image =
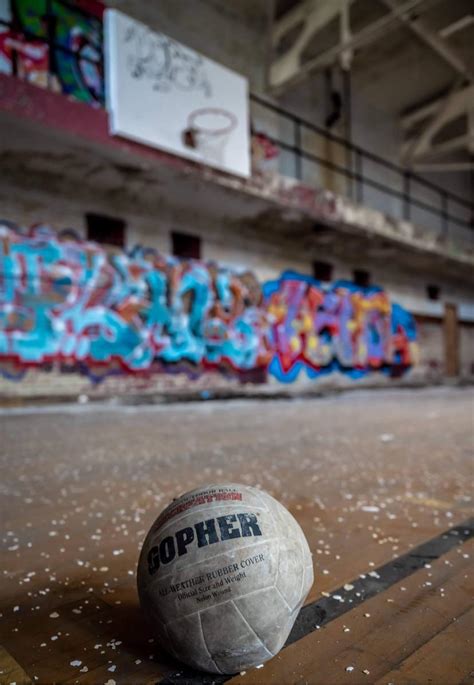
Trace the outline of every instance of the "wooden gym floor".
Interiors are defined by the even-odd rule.
[[[320,400],[208,403],[147,407],[56,407],[0,411],[1,527],[0,640],[0,683],[185,684],[221,683],[225,680],[191,672],[167,657],[156,643],[139,610],[135,586],[135,570],[140,545],[154,518],[173,496],[207,482],[240,482],[262,486],[285,504],[302,525],[313,553],[316,580],[289,644],[280,654],[262,667],[226,680],[233,684],[425,684],[474,683],[474,597],[472,517],[473,493],[473,391],[447,388],[412,391],[359,391]]]

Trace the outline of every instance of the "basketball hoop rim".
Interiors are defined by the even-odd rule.
[[[236,126],[238,122],[237,117],[232,113],[220,108],[214,107],[196,109],[188,115],[188,128],[208,135],[223,135],[231,132]],[[218,129],[208,128],[200,126],[195,124],[195,119],[204,114],[217,114],[225,116],[229,120],[229,124]]]

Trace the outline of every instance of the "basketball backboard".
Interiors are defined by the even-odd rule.
[[[105,46],[107,81],[107,107],[109,112],[110,132],[114,135],[120,135],[247,178],[250,173],[250,158],[248,92],[247,80],[241,76],[162,34],[151,30],[143,24],[116,10],[110,9],[105,12]]]

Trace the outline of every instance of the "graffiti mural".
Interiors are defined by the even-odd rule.
[[[338,369],[356,378],[376,369],[389,371],[396,376],[412,364],[416,334],[413,317],[399,305],[391,304],[386,293],[379,287],[361,288],[348,281],[337,281],[332,284],[324,284],[310,277],[292,272],[285,272],[280,279],[264,284],[265,307],[271,331],[270,343],[274,353],[269,370],[280,382],[292,382],[304,370],[310,379]]]
[[[210,370],[237,377],[242,381],[265,382],[268,372],[284,383],[295,380],[303,370],[311,378],[338,368],[356,378],[375,369],[387,370],[393,375],[407,369],[413,362],[413,347],[416,336],[412,315],[390,301],[380,288],[361,289],[346,281],[327,286],[300,274],[286,272],[281,278],[261,286],[253,274],[195,260],[182,260],[160,254],[153,249],[137,247],[129,252],[108,252],[97,244],[82,240],[69,231],[58,234],[42,224],[25,231],[6,223],[0,224],[0,372],[10,379],[21,379],[29,368],[51,369],[53,365],[63,371],[85,374],[95,383],[112,374],[144,374],[185,370],[192,378]]]
[[[9,0],[10,6],[3,20],[9,22],[0,26],[0,71],[11,74],[42,87],[53,89],[90,104],[104,106],[104,87],[102,63],[102,43],[103,39],[102,22],[103,5],[95,0],[76,0],[74,5],[55,0]],[[50,50],[48,39],[53,44]]]
[[[261,288],[250,272],[236,273],[212,264],[163,256],[150,249],[136,248],[129,253],[107,255],[103,249],[94,243],[57,237],[48,227],[37,226],[25,234],[3,225],[0,229],[1,260],[0,279],[0,353],[4,373],[17,377],[29,366],[45,366],[56,360],[97,380],[110,373],[125,372],[147,372],[186,366],[191,374],[207,369],[217,369],[250,377],[268,366],[271,354],[267,342]]]

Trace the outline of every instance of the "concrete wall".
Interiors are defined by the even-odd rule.
[[[426,283],[428,277],[391,260],[338,260],[321,248],[317,252],[309,250],[301,243],[278,233],[253,227],[241,231],[211,215],[193,220],[189,216],[184,224],[168,209],[151,216],[133,204],[116,211],[105,193],[78,197],[63,195],[59,197],[45,191],[17,189],[2,184],[0,188],[0,200],[4,219],[27,226],[38,223],[52,224],[56,229],[72,227],[85,238],[85,212],[92,212],[116,215],[127,223],[126,244],[129,249],[138,244],[154,248],[167,255],[171,250],[171,231],[179,230],[197,235],[202,238],[202,257],[233,269],[253,271],[260,282],[276,279],[285,269],[311,275],[313,260],[330,261],[334,267],[333,280],[351,280],[353,268],[362,268],[370,271],[373,282],[385,289],[389,297],[417,315],[419,361],[407,377],[437,380],[442,377],[444,366],[444,347],[442,329],[444,301],[457,303],[462,323],[460,335],[461,373],[463,377],[472,377],[474,369],[473,321],[472,293],[467,285],[443,278],[437,273],[432,273],[432,280],[441,284],[441,301],[433,302],[426,298]],[[204,392],[235,387],[236,382],[225,375],[204,372],[190,382],[188,376],[183,374],[144,377],[120,376],[109,377],[100,385],[92,385],[86,377],[61,372],[59,366],[50,372],[30,371],[20,383],[4,379],[0,383],[0,395],[8,396],[69,395],[104,395],[141,392],[171,392],[191,389]],[[310,383],[353,383],[351,379],[334,374]],[[378,382],[391,382],[387,377],[375,375]],[[300,378],[299,385],[309,383],[306,379]]]
[[[413,313],[443,318],[443,301],[459,304],[461,319],[474,321],[473,293],[470,285],[447,278],[436,269],[429,275],[407,267],[398,257],[362,258],[359,253],[351,260],[349,254],[344,260],[336,257],[322,246],[310,248],[307,240],[302,240],[264,225],[245,226],[245,218],[239,225],[212,214],[197,213],[195,207],[189,207],[178,216],[173,207],[162,205],[152,213],[130,200],[118,204],[104,191],[92,192],[84,187],[77,195],[58,195],[45,189],[28,189],[10,184],[4,180],[0,185],[1,218],[26,227],[42,222],[58,229],[72,227],[82,236],[86,236],[86,212],[115,216],[126,222],[126,248],[130,249],[138,244],[153,247],[167,255],[172,251],[171,232],[178,231],[194,234],[202,238],[202,257],[206,260],[215,260],[225,265],[252,269],[261,281],[277,278],[282,271],[290,269],[311,275],[313,261],[328,261],[333,264],[333,280],[344,279],[351,280],[354,268],[368,270],[372,277],[372,282],[384,287],[395,300]],[[428,301],[426,290],[428,283],[441,286],[441,298],[439,302]]]
[[[421,316],[415,316],[417,328],[419,344],[419,364],[418,371],[423,373],[428,380],[437,381],[443,377],[444,369],[444,351],[443,328],[442,320],[432,319]],[[471,355],[468,351],[464,350],[464,354]]]
[[[166,34],[212,59],[248,77],[252,88],[259,90],[264,89],[268,46],[266,35],[272,9],[271,4],[268,0],[239,0],[238,8],[234,8],[232,2],[220,0],[165,0],[146,2],[142,0],[107,0],[106,5],[118,9],[151,27]]]
[[[461,367],[460,372],[462,377],[474,377],[474,322],[460,324],[460,361]]]
[[[445,365],[443,320],[420,316],[415,316],[418,334],[419,354],[418,373],[423,375],[428,380],[436,381],[443,378]],[[459,351],[460,377],[465,379],[474,378],[474,322],[460,321],[459,326]]]

